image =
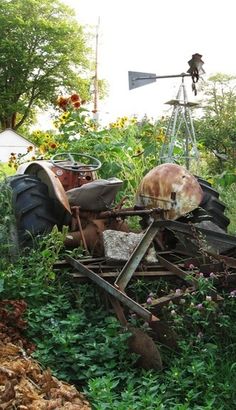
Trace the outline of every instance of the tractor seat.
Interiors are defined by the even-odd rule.
[[[120,189],[123,183],[120,179],[114,177],[106,180],[102,179],[95,180],[79,187],[68,190],[66,193],[70,206],[79,206],[82,210],[97,211],[104,211],[110,209],[110,208],[114,201],[117,193]]]

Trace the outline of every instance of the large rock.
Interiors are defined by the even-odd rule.
[[[111,230],[105,230],[103,233],[104,249],[105,253],[105,257],[117,262],[124,262],[128,260],[143,236],[143,234],[132,233],[128,233],[119,231]]]

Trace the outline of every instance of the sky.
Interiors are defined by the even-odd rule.
[[[188,62],[193,54],[200,53],[204,62],[205,79],[211,75],[219,72],[236,75],[235,32],[235,26],[236,4],[235,0],[200,0],[196,1],[184,0],[60,0],[75,10],[78,21],[81,25],[89,27],[95,35],[98,21],[100,18],[98,49],[98,77],[107,81],[109,89],[109,95],[107,100],[98,102],[99,116],[104,122],[115,119],[119,116],[127,115],[148,116],[156,119],[165,114],[170,107],[165,103],[176,96],[182,79],[162,79],[155,82],[129,91],[128,82],[128,71],[133,71],[166,75],[178,74],[188,71]],[[198,102],[199,96],[195,97],[191,90],[191,79],[186,77],[185,82],[189,100]],[[93,45],[95,53],[95,40]]]

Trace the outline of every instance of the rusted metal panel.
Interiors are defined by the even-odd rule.
[[[175,164],[167,163],[158,166],[149,171],[143,179],[138,189],[136,197],[136,206],[143,206],[147,208],[160,208],[164,210],[165,219],[169,219],[174,220],[197,208],[200,204],[203,198],[203,192],[196,178],[189,173],[184,167]]]
[[[48,161],[41,160],[43,161],[36,161],[29,163],[23,164],[18,168],[17,173],[21,174],[23,173],[36,176],[44,183],[48,186],[49,196],[58,200],[71,215],[71,210],[65,191],[61,182],[58,176],[51,170],[52,166]]]
[[[207,229],[194,226],[193,227],[189,224],[181,223],[183,222],[175,221],[168,220],[166,221],[157,221],[155,222],[155,226],[166,228],[172,231],[176,232],[180,232],[194,237],[196,235],[196,231],[202,234],[206,237],[206,240],[211,238],[218,242],[224,242],[230,245],[232,245],[232,247],[236,247],[236,236],[233,236],[225,233],[217,232]]]

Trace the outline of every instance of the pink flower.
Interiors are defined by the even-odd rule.
[[[202,277],[204,277],[204,274],[201,272],[199,272],[199,276]]]
[[[230,292],[230,296],[228,296],[232,298],[236,297],[236,290],[234,290]]]
[[[181,294],[181,289],[176,289],[175,293],[177,294]]]
[[[193,264],[189,264],[189,269],[194,269],[195,266]]]
[[[203,307],[202,303],[201,303],[196,306],[198,310],[199,308],[199,310],[203,309]]]
[[[152,298],[150,297],[148,297],[146,303],[150,305],[152,304]]]
[[[215,275],[212,271],[209,276],[211,277],[209,278],[214,278],[215,276]]]

